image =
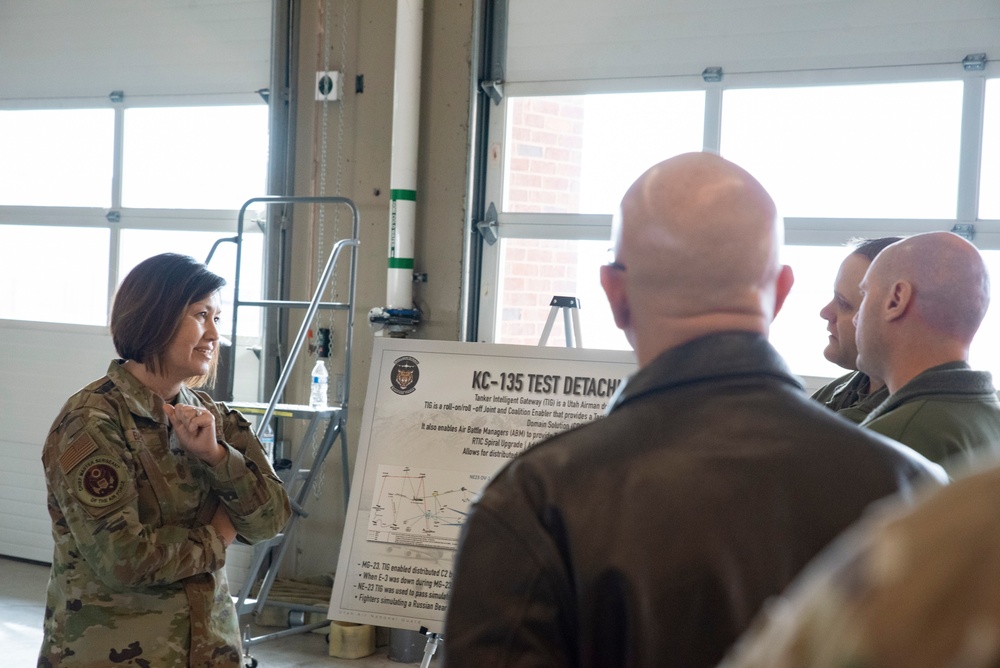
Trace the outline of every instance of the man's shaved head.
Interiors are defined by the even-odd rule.
[[[912,236],[889,246],[876,257],[862,281],[863,302],[856,318],[859,368],[863,370],[885,367],[885,373],[894,373],[898,380],[889,387],[894,392],[901,375],[907,381],[911,374],[900,370],[931,366],[950,361],[966,360],[971,343],[988,309],[990,298],[989,275],[983,258],[973,244],[950,232],[933,232]]]
[[[773,201],[758,181],[742,168],[712,153],[687,153],[665,160],[646,171],[625,193],[612,235],[615,266],[622,272],[630,322],[636,328],[655,327],[662,318],[682,325],[695,335],[705,324],[712,330],[719,325],[765,332],[785,294],[776,299],[775,282],[782,270],[777,261],[782,236]],[[615,321],[629,333],[618,316]],[[790,272],[785,281],[790,288]]]
[[[915,286],[916,310],[927,325],[945,334],[971,343],[988,309],[990,298],[990,287],[988,271],[983,258],[975,246],[963,238],[950,232],[935,232],[915,236],[889,247],[880,272],[889,276],[891,280],[908,280]]]

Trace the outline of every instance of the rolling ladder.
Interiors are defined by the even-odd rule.
[[[247,577],[238,594],[233,597],[238,615],[257,614],[267,605],[289,609],[289,621],[303,622],[282,631],[251,637],[248,625],[244,627],[244,649],[261,642],[289,635],[308,632],[326,625],[327,607],[267,600],[290,543],[289,538],[300,519],[308,516],[306,506],[314,484],[328,453],[337,440],[340,444],[345,510],[349,497],[350,478],[346,429],[350,382],[350,372],[357,271],[357,247],[359,243],[359,212],[352,200],[336,196],[293,197],[270,196],[248,199],[240,209],[236,237],[217,242],[231,241],[237,245],[231,342],[236,342],[238,308],[244,306],[285,309],[306,308],[306,313],[267,403],[227,401],[228,405],[248,414],[257,415],[256,433],[259,437],[275,416],[307,421],[305,433],[295,452],[291,467],[282,478],[292,509],[291,517],[281,533],[269,540],[256,544]],[[239,283],[244,217],[248,207],[256,203],[273,204],[335,204],[349,207],[353,218],[352,237],[336,241],[310,302],[279,300],[240,300]],[[293,368],[317,314],[320,309],[346,311],[343,353],[345,357],[342,399],[338,405],[319,408],[302,405],[279,403]],[[346,302],[323,302],[322,298],[342,252],[350,248],[349,294]],[[307,614],[316,612],[324,614],[324,622],[304,624]],[[235,371],[233,363],[227,369],[226,387],[232,388]],[[321,432],[319,444],[310,454],[310,446]],[[256,595],[252,595],[257,581],[261,583]],[[257,665],[253,659],[246,665]]]

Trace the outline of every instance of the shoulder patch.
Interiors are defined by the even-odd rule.
[[[86,458],[99,448],[91,437],[84,431],[79,435],[61,455],[59,458],[59,464],[61,469],[64,474],[68,473],[72,470]]]
[[[95,509],[106,509],[120,501],[129,488],[126,479],[127,471],[124,463],[118,459],[105,455],[96,455],[85,461],[72,480],[74,494],[81,503]]]
[[[112,391],[115,387],[114,381],[108,379],[107,381],[94,390],[94,394],[106,394]]]

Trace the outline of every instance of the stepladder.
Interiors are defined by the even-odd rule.
[[[292,634],[308,632],[326,625],[327,621],[307,622],[312,613],[321,613],[325,617],[327,607],[305,603],[274,600],[270,596],[291,544],[291,538],[298,523],[309,516],[308,507],[316,481],[321,474],[323,464],[336,441],[340,443],[342,470],[346,472],[349,466],[346,433],[346,415],[342,406],[315,408],[304,405],[275,404],[274,417],[307,421],[305,433],[291,460],[277,470],[289,498],[292,514],[287,524],[278,535],[255,546],[248,575],[234,601],[238,616],[259,615],[266,605],[283,609],[287,616],[288,629],[252,637],[248,631],[244,634],[244,647]],[[236,401],[229,404],[249,415],[264,415],[268,404]],[[346,501],[349,490],[348,472],[343,482]]]
[[[330,623],[324,619],[328,608],[311,604],[272,600],[270,594],[291,546],[291,539],[299,522],[309,516],[309,506],[317,481],[322,479],[323,465],[335,442],[340,444],[343,498],[345,510],[349,496],[350,478],[346,424],[349,406],[350,376],[360,223],[358,209],[350,199],[332,196],[312,197],[268,197],[249,199],[240,210],[236,238],[223,240],[236,242],[236,276],[234,284],[231,342],[237,340],[237,315],[241,307],[248,306],[266,309],[306,309],[298,332],[281,364],[281,369],[267,402],[245,401],[225,397],[226,403],[249,416],[257,416],[255,431],[259,438],[276,419],[301,421],[305,426],[303,436],[288,458],[275,466],[289,499],[292,513],[283,530],[269,540],[256,544],[243,585],[233,599],[244,630],[244,651],[255,644],[287,635],[309,632]],[[244,216],[250,205],[257,204],[330,204],[347,206],[352,212],[353,224],[351,236],[336,240],[309,301],[277,300],[242,300],[239,293]],[[343,378],[335,404],[317,407],[283,402],[285,388],[320,310],[340,312],[346,321],[342,329]],[[254,637],[250,633],[250,625],[244,621],[246,615],[258,615],[266,605],[287,610],[289,624],[287,629]],[[343,301],[325,301],[324,296],[338,263],[344,256],[349,258],[347,298]],[[233,388],[234,364],[227,367],[226,388]],[[322,613],[323,622],[305,623],[311,613]],[[244,658],[247,666],[257,665],[248,652]]]
[[[563,318],[566,348],[583,347],[580,329],[579,311],[581,307],[580,301],[576,297],[568,296],[553,296],[550,305],[550,311],[543,329],[538,345],[545,346],[550,336],[558,315],[561,311]]]

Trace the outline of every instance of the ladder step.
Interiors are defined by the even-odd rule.
[[[286,404],[277,403],[272,416],[277,417],[310,418],[317,417],[332,417],[339,416],[343,410],[340,405],[315,408],[308,405]],[[268,407],[268,403],[238,401],[234,400],[225,402],[228,406],[249,414],[258,415],[264,415]]]
[[[237,616],[241,616],[252,611],[256,605],[258,598],[248,598],[243,601],[242,605],[239,604],[239,596],[231,596],[236,607]]]

